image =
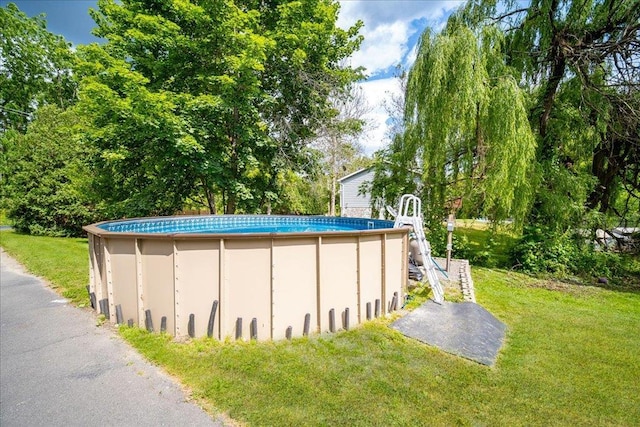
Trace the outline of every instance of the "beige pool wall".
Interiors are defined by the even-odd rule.
[[[218,301],[211,335],[216,339],[237,338],[249,341],[253,336],[259,340],[285,339],[288,327],[292,337],[303,336],[305,316],[309,316],[309,334],[330,331],[330,313],[333,309],[336,330],[352,327],[367,320],[367,306],[372,317],[386,315],[393,308],[394,294],[397,308],[402,305],[407,278],[407,229],[368,230],[349,232],[271,234],[151,234],[108,232],[92,224],[84,228],[88,232],[90,253],[90,291],[94,296],[96,312],[107,315],[112,323],[117,323],[116,313],[121,311],[123,324],[131,321],[142,328],[150,326],[145,322],[145,312],[149,310],[154,331],[160,331],[162,317],[166,317],[166,332],[177,337],[189,336],[189,319],[193,318],[193,337],[206,336],[214,301]],[[256,327],[253,331],[250,324],[254,318]]]

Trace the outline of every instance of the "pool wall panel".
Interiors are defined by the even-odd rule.
[[[372,314],[375,306],[375,300],[381,298],[382,282],[382,272],[380,267],[381,253],[381,244],[382,236],[376,235],[374,236],[365,236],[360,238],[360,251],[359,255],[360,259],[360,321],[366,321],[366,311],[367,303],[371,304]]]
[[[385,291],[385,299],[386,303],[384,305],[385,313],[388,313],[390,304],[394,294],[396,291],[398,295],[398,307],[402,307],[402,302],[404,298],[403,288],[401,282],[401,277],[408,277],[403,275],[403,260],[408,258],[403,241],[402,237],[398,235],[385,235],[385,251],[384,272],[386,288]],[[403,253],[404,257],[398,257],[397,253]]]
[[[112,287],[113,297],[109,299],[113,308],[109,310],[114,323],[115,321],[115,304],[113,304],[116,300],[121,307],[123,315],[123,321],[126,323],[128,319],[133,319],[136,325],[138,322],[138,311],[136,281],[135,241],[131,240],[115,239],[108,239],[107,244],[111,260],[111,271]]]
[[[310,313],[310,325],[317,325],[317,298],[316,289],[317,285],[316,262],[316,239],[279,239],[273,240],[273,324],[272,339],[285,339],[287,327],[292,327],[292,336],[303,336],[305,315]],[[313,326],[311,332],[315,332],[315,326]]]
[[[144,239],[141,244],[143,287],[142,298],[144,309],[151,311],[154,331],[160,331],[162,317],[166,317],[166,332],[175,336],[175,312],[174,289],[174,256],[173,240],[158,240]]]
[[[271,243],[270,239],[260,239],[256,240],[225,240],[223,293],[221,298],[226,311],[225,316],[226,320],[221,338],[236,337],[236,323],[238,318],[242,318],[242,339],[250,340],[250,323],[253,318],[257,319],[259,339],[270,338],[271,332]]]
[[[219,262],[220,242],[216,240],[176,240],[175,245],[176,250],[174,257],[176,261],[175,276],[176,324],[176,335],[181,336],[188,335],[189,316],[194,313],[195,325],[195,336],[207,336],[209,318],[214,300],[219,300]],[[219,339],[219,309],[214,322],[214,336]]]
[[[358,308],[357,253],[357,237],[323,237],[321,246],[320,285],[320,332],[330,331],[330,309],[334,310],[336,330],[343,328],[343,317],[345,308],[349,307],[351,324],[353,325],[353,313],[357,313]]]

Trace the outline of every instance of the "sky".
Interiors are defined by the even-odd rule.
[[[384,108],[384,100],[390,98],[391,94],[399,92],[397,80],[393,76],[396,65],[401,64],[405,69],[409,69],[415,58],[415,49],[420,36],[426,27],[430,27],[437,30],[441,28],[450,14],[465,2],[457,0],[340,0],[341,8],[338,25],[346,29],[358,20],[365,22],[361,34],[365,37],[360,49],[351,59],[351,65],[355,67],[362,66],[366,68],[367,80],[360,83],[371,110],[367,116],[368,130],[360,139],[360,143],[365,153],[369,155],[387,144],[386,136],[388,116]],[[90,33],[95,24],[88,13],[88,8],[97,8],[95,0],[13,0],[21,10],[31,17],[42,13],[46,15],[47,27],[50,32],[62,35],[74,45],[100,41]],[[10,1],[0,0],[0,6],[5,6]]]

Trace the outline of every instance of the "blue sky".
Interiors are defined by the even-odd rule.
[[[19,9],[29,16],[35,16],[45,12],[46,15],[47,27],[50,32],[63,35],[68,41],[74,44],[86,44],[99,40],[91,34],[91,30],[95,25],[94,21],[89,15],[88,10],[90,7],[97,8],[95,0],[68,0],[64,1],[48,0],[30,0],[14,1],[0,0],[0,5],[5,6],[9,3],[15,3]]]
[[[362,32],[365,38],[360,50],[351,58],[352,66],[364,66],[367,70],[368,80],[361,85],[372,110],[368,117],[370,124],[370,131],[360,139],[365,152],[369,154],[385,145],[385,137],[387,116],[382,105],[385,99],[398,90],[397,82],[393,78],[393,72],[396,65],[401,64],[408,68],[414,61],[416,43],[427,25],[438,30],[451,13],[465,2],[457,0],[340,0],[341,10],[338,26],[348,27],[359,19],[365,23]],[[30,17],[44,12],[50,32],[63,35],[72,44],[84,44],[98,41],[91,33],[94,23],[88,12],[89,8],[96,8],[96,0],[19,0],[13,2]],[[0,0],[0,5],[4,7],[10,1]]]

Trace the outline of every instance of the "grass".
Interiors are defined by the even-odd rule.
[[[640,419],[640,342],[637,333],[640,329],[640,294],[534,279],[517,273],[473,267],[477,301],[507,324],[507,338],[495,367],[489,368],[408,339],[387,326],[388,320],[376,320],[350,331],[279,342],[219,342],[204,338],[183,343],[175,342],[168,335],[152,334],[136,328],[120,328],[121,335],[150,360],[160,365],[189,388],[198,402],[213,413],[224,412],[235,421],[252,425],[492,425],[636,425]],[[59,259],[56,269],[68,273],[81,270],[87,276],[86,241],[71,239],[52,239],[54,257]],[[44,250],[40,243],[28,244],[27,240],[49,244],[45,238],[11,235],[20,252]],[[1,243],[6,249],[7,235],[3,231]],[[81,262],[71,262],[78,256]]]
[[[552,290],[552,282],[539,282],[519,274],[480,269],[475,271],[478,300],[508,325],[507,340],[495,367],[488,368],[407,339],[389,328],[385,321],[374,321],[351,331],[275,343],[221,343],[208,339],[198,339],[186,344],[173,342],[169,337],[127,328],[121,330],[123,336],[147,357],[181,379],[206,406],[252,425],[453,425],[636,425],[640,417],[640,385],[636,379],[640,366],[640,341],[636,338],[640,325],[640,295],[579,286],[559,284]]]
[[[33,236],[20,234],[10,230],[2,230],[0,234],[0,244],[8,254],[15,258],[33,274],[45,278],[50,284],[52,288],[57,289],[60,294],[69,299],[78,306],[87,306],[89,302],[86,286],[89,282],[89,270],[88,247],[87,239],[79,238],[68,238]]]
[[[500,230],[496,233],[489,232],[488,223],[471,220],[457,220],[454,234],[458,239],[462,237],[466,238],[468,242],[468,247],[463,250],[463,258],[469,257],[472,263],[494,266],[507,267],[510,260],[509,253],[516,242],[516,238],[511,234],[504,230]]]

